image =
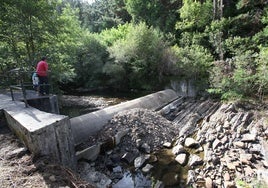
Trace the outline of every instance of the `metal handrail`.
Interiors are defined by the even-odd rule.
[[[26,95],[27,95],[25,87],[32,86],[34,85],[32,84],[28,84],[22,83],[19,85],[11,85],[10,88],[11,95],[12,101],[16,100],[14,99],[14,95],[13,91],[14,89],[21,90],[23,95],[23,99],[25,103],[25,106],[27,109],[28,105],[27,99]],[[50,86],[50,84],[39,84],[39,86]]]

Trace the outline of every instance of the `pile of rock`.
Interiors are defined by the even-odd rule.
[[[184,182],[192,187],[237,187],[239,182],[253,186],[257,184],[264,185],[262,181],[267,181],[268,177],[268,141],[268,126],[265,114],[259,115],[259,111],[252,111],[238,108],[236,104],[222,104],[208,100],[204,101],[180,98],[162,109],[158,112],[142,109],[135,109],[122,112],[114,116],[110,122],[95,139],[98,142],[105,142],[108,137],[117,135],[121,132],[125,132],[117,146],[117,147],[110,151],[106,150],[105,155],[101,155],[95,162],[90,164],[91,171],[98,172],[106,176],[106,185],[110,184],[114,184],[124,178],[124,169],[121,168],[121,161],[134,168],[136,172],[139,171],[148,176],[154,167],[154,164],[159,160],[154,153],[160,149],[167,148],[173,153],[172,161],[188,169],[188,176],[186,182],[182,180],[178,179],[178,174],[172,173],[168,177],[169,185],[185,185]],[[161,180],[156,183],[153,187],[162,187],[168,183]],[[88,178],[84,169],[82,174]],[[95,180],[99,178],[94,177]]]
[[[190,169],[188,172],[187,184],[196,187],[200,186],[213,187],[236,187],[239,181],[240,181],[251,186],[262,185],[267,183],[268,167],[268,144],[267,140],[268,134],[268,125],[264,117],[260,119],[252,112],[237,109],[235,104],[224,104],[213,114],[205,117],[198,129],[196,139],[188,137],[184,139],[185,136],[181,136],[178,140],[172,151],[176,156],[175,160],[182,165],[188,165]],[[199,154],[204,150],[204,155],[203,159],[195,154]],[[187,152],[186,148],[190,148],[194,149],[191,153]]]
[[[111,119],[110,123],[105,126],[102,130],[96,137],[96,142],[105,142],[108,138],[113,137],[120,132],[125,132],[126,136],[123,137],[118,147],[127,147],[127,150],[134,150],[138,149],[147,153],[163,148],[163,144],[166,142],[172,142],[179,133],[177,126],[163,117],[158,113],[150,110],[144,109],[136,108],[129,110],[120,112]]]

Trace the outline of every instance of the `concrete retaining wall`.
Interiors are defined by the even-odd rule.
[[[174,100],[178,97],[175,91],[169,89],[166,90],[160,91],[140,98],[129,101],[116,105],[105,108],[105,109],[94,112],[77,117],[70,119],[71,123],[71,128],[73,133],[75,144],[79,144],[88,139],[89,136],[95,134],[102,129],[103,126],[117,113],[121,111],[136,108],[140,108],[151,109],[155,110],[162,107],[170,102]]]
[[[66,116],[48,113],[39,110],[31,107],[26,108],[23,102],[16,101],[12,101],[10,97],[0,94],[0,110],[4,112],[8,125],[10,128],[27,147],[34,155],[46,155],[50,157],[51,161],[55,162],[74,169],[76,168],[76,161],[73,136],[71,132],[70,119]]]

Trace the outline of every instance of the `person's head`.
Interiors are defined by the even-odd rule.
[[[45,56],[41,58],[42,61],[46,61],[47,60],[47,56],[46,58]]]

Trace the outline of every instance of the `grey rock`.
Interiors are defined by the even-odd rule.
[[[140,148],[141,150],[142,151],[148,154],[151,152],[151,148],[150,147],[147,143],[143,143]]]
[[[195,181],[195,172],[193,170],[189,170],[188,172],[187,181],[187,185],[193,185],[193,184]]]
[[[166,142],[162,145],[167,148],[171,148],[172,144],[170,142]]]
[[[26,154],[28,150],[26,149],[28,148],[23,147],[21,148],[19,148],[9,152],[5,155],[7,155],[7,159],[12,159],[10,158],[18,157],[19,158]]]
[[[242,163],[249,164],[253,156],[251,155],[253,154],[243,154],[243,152],[240,156],[240,160]]]
[[[135,153],[126,152],[122,157],[121,160],[129,164],[131,164],[137,156],[137,154]]]
[[[82,178],[86,180],[87,181],[94,183],[96,186],[98,188],[108,187],[112,182],[112,180],[110,179],[104,174],[97,171],[92,171],[87,174],[84,174]]]
[[[236,141],[238,142],[233,142],[234,147],[241,148],[243,149],[245,147],[245,143],[240,141]]]
[[[202,158],[196,155],[191,155],[189,161],[189,163],[188,163],[190,167],[200,165],[204,164],[203,163],[203,162]]]
[[[187,160],[187,154],[185,153],[180,153],[180,154],[176,156],[175,160],[181,165],[185,165],[185,164]]]
[[[244,169],[245,176],[251,176],[252,177],[255,173],[255,172],[250,166],[246,166]]]
[[[256,135],[254,134],[244,134],[242,137],[241,141],[244,142],[251,142],[256,141]]]
[[[175,156],[176,155],[185,151],[184,147],[182,145],[178,144],[176,146],[172,148],[172,152]]]
[[[184,145],[187,147],[195,147],[200,144],[198,143],[200,142],[198,142],[194,139],[189,137],[185,139],[185,141]]]
[[[214,186],[212,179],[210,177],[206,177],[208,178],[205,178],[205,187],[208,188],[213,188]]]
[[[147,155],[142,155],[138,157],[134,160],[134,166],[135,168],[139,168],[143,166],[146,161],[147,160],[151,157]]]
[[[164,188],[164,183],[161,181],[157,180],[157,181],[153,188]]]
[[[224,181],[230,181],[231,177],[230,179],[230,174],[227,172],[225,172],[223,176]]]
[[[214,150],[219,146],[222,144],[220,140],[216,139],[215,139],[212,145],[213,150]]]
[[[235,182],[231,181],[224,181],[224,187],[227,188],[237,188],[237,185],[236,187]]]
[[[113,168],[113,172],[116,173],[121,173],[122,171],[122,167],[120,166],[116,166],[118,167]]]
[[[154,166],[150,164],[146,164],[145,167],[142,168],[142,170],[144,173],[148,173],[153,167]]]

